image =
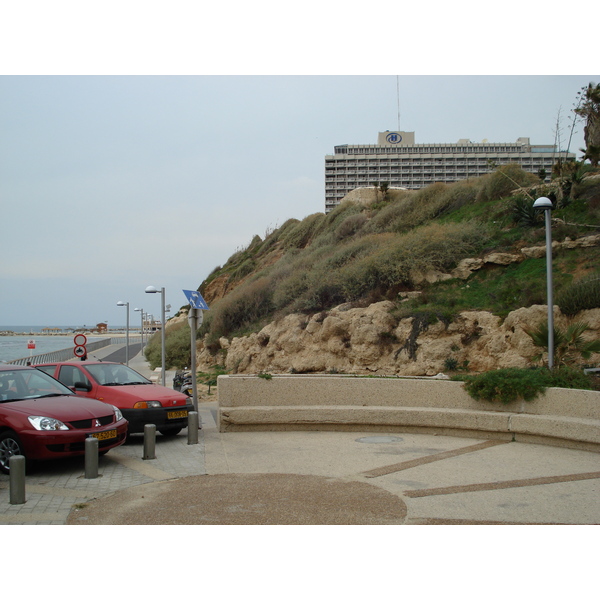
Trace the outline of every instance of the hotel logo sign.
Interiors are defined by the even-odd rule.
[[[393,144],[397,144],[401,142],[402,141],[402,137],[399,133],[395,132],[392,132],[387,134],[386,139],[387,142]]]

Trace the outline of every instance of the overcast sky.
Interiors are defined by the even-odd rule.
[[[338,144],[375,144],[378,132],[398,128],[398,87],[400,104],[400,129],[415,132],[416,143],[471,141],[510,142],[524,135],[535,144],[552,143],[560,109],[563,145],[568,139],[570,110],[578,90],[596,76],[389,76],[5,76],[0,79],[0,190],[3,221],[0,311],[2,325],[88,325],[106,321],[113,326],[125,323],[125,309],[115,306],[120,299],[159,316],[160,296],[143,294],[147,285],[167,288],[167,302],[177,309],[186,303],[182,289],[196,289],[209,273],[252,239],[292,217],[299,219],[324,209],[324,158]],[[576,151],[584,144],[580,125],[570,148]]]
[[[324,158],[338,144],[376,144],[378,131],[398,129],[415,132],[416,143],[455,143],[459,138],[504,143],[528,136],[535,145],[553,143],[559,110],[562,140],[567,143],[571,107],[581,86],[600,81],[600,75],[462,75],[464,64],[447,75],[394,75],[400,73],[441,73],[446,69],[412,63],[408,70],[405,52],[398,46],[397,71],[391,63],[387,35],[371,45],[373,32],[363,31],[361,38],[333,37],[328,46],[318,45],[306,30],[289,35],[318,50],[315,63],[278,62],[285,48],[280,28],[246,31],[242,18],[231,22],[226,30],[197,30],[198,54],[182,53],[181,36],[171,30],[164,38],[151,28],[163,14],[137,15],[139,27],[130,34],[102,13],[99,28],[76,32],[73,44],[68,23],[59,22],[48,32],[43,23],[57,16],[42,3],[43,10],[24,36],[14,34],[18,18],[3,20],[1,50],[10,49],[21,61],[0,60],[0,196],[2,220],[0,283],[0,325],[90,325],[105,321],[112,327],[125,324],[125,309],[117,307],[117,300],[130,301],[132,324],[140,318],[133,308],[160,315],[160,296],[143,293],[148,285],[167,288],[166,300],[175,310],[187,303],[182,289],[196,289],[208,274],[251,240],[289,219],[324,211]],[[511,63],[497,71],[486,54],[475,72],[517,72]],[[548,61],[539,61],[528,53],[533,72],[548,73]],[[207,38],[211,40],[212,69],[202,61]],[[584,145],[581,125],[570,146],[575,152]],[[232,45],[232,31],[238,37],[262,42]],[[177,60],[169,64],[168,42],[177,47]],[[177,23],[186,34],[194,27],[179,15]],[[115,54],[114,47],[126,40],[128,52]],[[471,40],[486,40],[487,33],[474,31]],[[521,61],[528,44],[516,44]],[[18,10],[23,20],[27,10],[8,7],[2,13]],[[418,38],[414,32],[402,38],[409,44]],[[193,56],[202,64],[194,68],[188,57]],[[443,51],[436,64],[446,64]],[[364,23],[357,14],[356,28]]]

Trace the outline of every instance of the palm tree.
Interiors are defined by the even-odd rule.
[[[596,340],[586,341],[583,337],[583,333],[590,329],[586,323],[582,322],[576,322],[569,326],[564,330],[554,327],[554,349],[555,359],[554,363],[556,366],[569,365],[576,363],[579,357],[588,360],[592,354],[600,352],[600,340]],[[538,325],[535,329],[525,329],[525,331],[531,338],[535,346],[543,348],[547,354],[548,348],[548,322],[544,321]],[[533,358],[535,360],[541,360],[543,356],[543,352]]]
[[[382,199],[384,202],[387,198],[388,191],[389,189],[389,182],[381,182],[379,186],[379,189],[382,194]]]

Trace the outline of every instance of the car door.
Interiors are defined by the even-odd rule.
[[[77,395],[90,398],[96,398],[96,395],[93,382],[90,380],[82,369],[75,365],[61,365],[58,374],[57,379],[62,383],[75,391]]]

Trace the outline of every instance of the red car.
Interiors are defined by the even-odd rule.
[[[99,439],[99,450],[101,454],[124,443],[127,436],[127,423],[118,408],[95,400],[79,398],[69,389],[48,375],[34,368],[0,363],[0,472],[8,475],[10,467],[9,459],[13,455],[24,455],[27,460],[43,460],[85,455],[85,439],[91,435]]]
[[[75,391],[77,395],[102,401],[118,407],[129,424],[128,429],[129,433],[143,433],[145,424],[155,424],[158,431],[165,436],[176,435],[187,426],[188,413],[194,409],[187,395],[153,383],[129,367],[120,363],[96,361],[67,362],[61,362],[36,365],[37,369],[44,371]]]

